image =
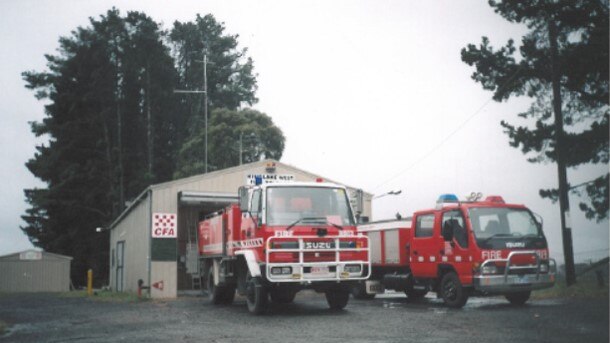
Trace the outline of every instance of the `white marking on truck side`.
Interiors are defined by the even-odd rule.
[[[250,250],[240,250],[235,252],[235,256],[243,255],[246,261],[249,270],[252,277],[256,277],[261,276],[260,266],[259,265],[254,254],[254,251]]]

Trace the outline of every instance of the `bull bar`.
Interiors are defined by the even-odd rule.
[[[506,259],[488,259],[482,263],[479,270],[483,270],[486,265],[498,262],[506,263],[503,275],[488,275],[478,274],[473,277],[475,291],[476,290],[489,293],[505,293],[536,290],[552,287],[555,283],[556,269],[556,261],[550,257],[548,260],[548,270],[545,274],[541,272],[541,259],[539,255],[536,251],[511,251]],[[533,255],[536,259],[536,264],[523,266],[512,265],[512,258],[521,255]],[[510,274],[510,271],[516,271],[536,268],[536,272],[527,274]]]
[[[370,244],[368,236],[360,234],[350,236],[334,236],[330,237],[308,236],[293,236],[287,237],[277,236],[268,238],[266,244],[266,274],[268,281],[272,282],[285,283],[290,282],[295,283],[329,281],[347,281],[364,280],[369,278],[371,273],[370,263]],[[335,256],[334,261],[314,262],[304,262],[304,254],[309,253],[330,252],[334,252]],[[294,253],[298,253],[298,262],[292,262],[270,263],[270,254],[279,252]],[[320,240],[319,239],[331,240],[335,243],[333,248],[305,248],[305,242],[312,239]],[[339,254],[343,252],[366,252],[367,260],[356,260],[342,261]],[[287,240],[285,239],[298,240],[298,248],[272,248],[272,242],[276,240]],[[340,241],[350,239],[366,240],[366,247],[341,247]],[[291,267],[291,274],[276,275],[271,273],[271,269],[277,267]],[[326,268],[330,270],[326,273],[318,274],[304,272],[307,267],[312,268]],[[356,265],[360,266],[360,272],[351,272],[345,271],[345,265]],[[331,271],[329,267],[335,267],[335,271]]]

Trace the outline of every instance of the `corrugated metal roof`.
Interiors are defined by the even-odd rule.
[[[350,188],[356,189],[358,187],[353,187],[327,178],[296,167],[282,162],[271,159],[263,160],[242,165],[210,172],[206,174],[200,174],[181,179],[166,182],[158,184],[152,185],[150,189],[156,190],[171,187],[177,185],[195,182],[201,180],[213,178],[232,173],[250,169],[257,166],[265,166],[270,163],[274,163],[288,169],[308,175],[315,179],[316,178],[322,178],[326,181],[343,185]],[[373,195],[367,192],[364,192],[366,194]]]
[[[52,253],[33,249],[29,249],[27,250],[26,250],[1,256],[0,255],[0,259],[6,260],[10,260],[14,258],[19,259],[19,257],[22,253],[33,252],[37,252],[42,253],[42,258],[49,257],[56,258],[60,259],[73,260],[73,258],[69,256]]]

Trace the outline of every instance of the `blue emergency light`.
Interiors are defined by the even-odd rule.
[[[458,197],[454,194],[444,194],[440,195],[437,201],[437,203],[458,203],[459,201]]]

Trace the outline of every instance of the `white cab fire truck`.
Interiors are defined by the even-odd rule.
[[[326,182],[299,182],[260,184],[261,180],[257,177],[256,186],[239,188],[239,205],[233,205],[208,217],[198,224],[198,246],[202,284],[206,285],[210,299],[215,304],[232,304],[236,291],[246,297],[247,307],[251,313],[260,314],[265,312],[269,298],[276,303],[289,303],[293,301],[297,292],[303,289],[311,289],[325,294],[329,308],[336,310],[344,309],[348,301],[349,293],[355,282],[367,279],[370,275],[369,244],[368,236],[357,234],[355,216],[345,187]],[[358,191],[356,211],[361,213],[362,193]]]
[[[532,290],[553,287],[555,280],[556,262],[549,257],[547,242],[542,230],[542,221],[523,205],[508,204],[499,196],[490,196],[481,201],[481,194],[472,193],[468,201],[459,201],[455,195],[445,194],[439,198],[436,208],[417,212],[409,219],[368,223],[359,226],[359,231],[364,233],[370,238],[372,270],[371,280],[360,283],[352,289],[355,298],[371,298],[387,289],[405,292],[409,300],[417,300],[423,297],[430,291],[435,291],[448,307],[463,307],[470,295],[504,295],[511,304],[524,304],[529,298]]]

